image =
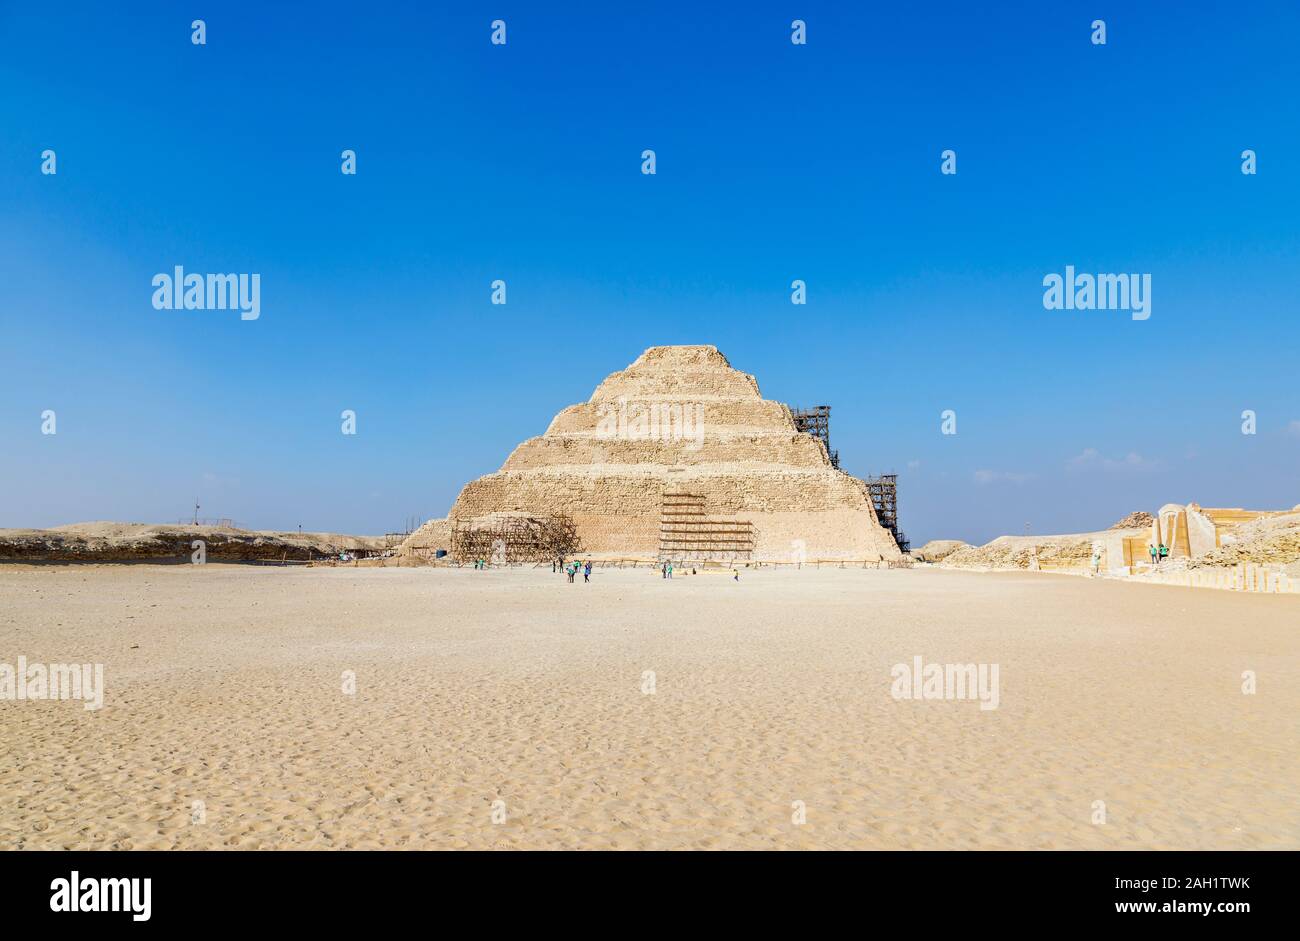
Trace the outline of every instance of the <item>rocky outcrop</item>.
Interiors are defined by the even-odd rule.
[[[959,550],[972,548],[969,544],[959,540],[931,540],[919,548],[911,551],[911,556],[918,561],[932,563],[938,563]]]
[[[1024,570],[1036,568],[1087,568],[1095,543],[1102,533],[1077,534],[1041,536],[1001,536],[981,546],[966,546],[947,555],[942,561],[942,567],[1003,570]],[[1133,529],[1121,533],[1135,533]]]
[[[0,562],[120,562],[191,563],[195,550],[194,543],[201,540],[207,562],[301,561],[337,558],[340,552],[376,552],[383,549],[383,539],[318,533],[284,533],[247,531],[227,527],[114,523],[87,523],[46,530],[0,529]]]
[[[1222,537],[1220,546],[1191,561],[1191,568],[1210,567],[1229,567],[1245,563],[1282,566],[1288,566],[1286,570],[1300,576],[1300,512],[1294,511],[1272,514],[1228,527]]]
[[[1148,528],[1155,522],[1156,518],[1151,514],[1145,511],[1135,511],[1112,525],[1109,529],[1114,530],[1139,529]]]

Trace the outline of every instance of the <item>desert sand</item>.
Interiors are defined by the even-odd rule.
[[[765,570],[664,580],[652,569],[597,570],[591,584],[571,584],[546,569],[269,568],[211,564],[204,566],[0,566],[0,661],[104,663],[106,703],[96,712],[75,701],[0,702],[0,848],[1243,848],[1300,848],[1300,597],[1209,592],[1035,573],[981,574],[942,570]],[[999,664],[1000,706],[986,712],[974,702],[892,699],[890,668],[917,655],[930,662]],[[1258,693],[1242,694],[1244,670],[1258,673]],[[355,695],[342,692],[343,671],[356,671]],[[1105,801],[1106,824],[1092,823],[1096,801]],[[799,801],[807,823],[792,822]]]

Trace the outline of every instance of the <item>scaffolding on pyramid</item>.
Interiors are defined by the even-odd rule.
[[[866,478],[865,482],[880,524],[891,532],[900,550],[906,553],[910,548],[910,544],[905,533],[898,528],[897,491],[897,474],[886,474],[878,476]]]
[[[704,495],[678,492],[665,492],[662,498],[659,555],[660,561],[739,561],[752,559],[754,547],[753,524],[749,521],[711,519],[708,513]]]
[[[809,409],[793,409],[791,413],[797,430],[802,433],[809,434],[822,441],[833,468],[839,469],[839,452],[831,450],[829,432],[829,418],[831,407],[827,405],[819,405]]]
[[[572,556],[580,551],[581,547],[574,521],[567,515],[557,514],[543,517],[508,515],[466,521],[455,518],[452,525],[450,556],[457,562],[487,561],[494,564],[539,563]]]

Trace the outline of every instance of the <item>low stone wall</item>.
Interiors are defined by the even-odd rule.
[[[1300,594],[1300,578],[1295,578],[1278,569],[1254,564],[1243,564],[1230,569],[1208,568],[1196,568],[1183,571],[1165,572],[1157,571],[1147,575],[1137,576],[1134,580],[1148,583],[1249,592],[1295,594]]]

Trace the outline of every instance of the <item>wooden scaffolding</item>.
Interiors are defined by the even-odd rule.
[[[540,563],[577,554],[581,548],[574,521],[568,515],[552,515],[544,517],[505,516],[473,521],[453,520],[450,555],[457,563],[483,560],[498,564],[529,562]]]
[[[723,520],[710,519],[704,495],[685,493],[664,493],[662,500],[659,559],[665,561],[673,560],[702,561],[728,561],[749,560],[753,557],[754,543],[753,527],[751,521]]]

